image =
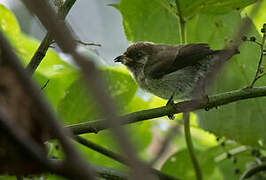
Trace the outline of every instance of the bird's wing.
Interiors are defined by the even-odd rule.
[[[177,46],[174,48],[168,49],[164,49],[160,51],[152,57],[151,56],[152,61],[149,61],[145,64],[144,71],[145,76],[150,78],[157,79],[161,78],[165,75],[173,72],[188,66],[191,66],[196,64],[201,60],[207,56],[212,54],[217,51],[215,51],[211,50],[208,45],[209,44],[200,43],[202,44],[190,44],[182,46]]]

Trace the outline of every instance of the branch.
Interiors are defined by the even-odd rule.
[[[49,32],[47,32],[39,47],[30,61],[31,62],[27,65],[26,70],[31,74],[33,74],[34,73],[44,57],[45,57],[46,53],[50,46],[53,42],[53,38],[51,33]],[[64,20],[66,16],[76,1],[77,0],[66,0],[63,6],[59,7],[58,13],[58,17],[62,20]]]
[[[266,96],[266,86],[264,87],[252,88],[248,88],[236,90],[215,95],[210,96],[208,101],[204,98],[197,99],[193,100],[184,101],[177,103],[173,106],[164,106],[157,108],[146,110],[135,112],[121,116],[122,121],[119,124],[124,125],[134,123],[141,121],[147,120],[164,116],[171,114],[177,114],[183,112],[193,111],[203,109],[209,110],[209,109],[234,102],[251,98]],[[66,128],[71,130],[74,134],[95,133],[108,128],[107,126],[103,125],[103,120],[94,121],[83,123],[67,126]]]
[[[91,149],[108,157],[116,161],[126,165],[129,165],[129,159],[126,158],[112,151],[94,143],[86,139],[79,136],[75,136],[74,139],[81,144]],[[157,175],[158,175],[159,179],[162,180],[178,180],[178,179],[171,176],[163,173],[156,169],[150,168],[151,172]]]
[[[261,78],[261,77],[265,74],[261,73],[261,67],[264,54],[264,45],[266,38],[266,24],[264,24],[262,30],[264,30],[263,36],[262,38],[262,42],[259,44],[260,48],[260,56],[259,63],[258,63],[256,72],[254,78],[249,87],[250,88],[252,88],[257,80]]]
[[[87,46],[99,46],[100,48],[101,44],[95,43],[90,43],[84,42],[80,40],[76,40],[76,42],[82,45]]]

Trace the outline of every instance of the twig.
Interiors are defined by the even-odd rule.
[[[83,73],[83,77],[86,83],[87,87],[91,89],[98,107],[106,118],[104,122],[107,127],[109,127],[117,140],[122,150],[130,160],[132,177],[136,179],[154,179],[153,175],[149,171],[149,170],[142,165],[138,160],[134,149],[129,141],[128,137],[123,129],[120,125],[120,120],[117,115],[115,111],[114,105],[109,95],[107,94],[106,89],[100,76],[100,72],[96,68],[93,62],[87,57],[81,56],[76,50],[77,43],[76,45],[74,38],[64,22],[62,21],[58,21],[53,10],[46,1],[40,0],[24,0],[24,4],[32,11],[37,15],[39,19],[46,28],[51,32],[59,47],[66,53],[70,54],[74,59],[76,63],[80,68]]]
[[[47,33],[41,43],[34,55],[31,59],[29,64],[27,65],[26,70],[31,74],[33,74],[34,73],[44,57],[45,57],[46,53],[50,46],[54,41],[51,33],[47,32]],[[62,20],[64,20],[66,16],[76,1],[77,0],[66,0],[66,1],[63,6],[59,7],[58,13],[58,17]]]
[[[266,37],[266,33],[263,33],[262,41],[260,45],[260,52],[261,50],[260,54],[260,58],[258,63],[256,72],[254,78],[249,87],[250,88],[252,88],[257,80],[261,78],[263,75],[262,76],[260,71],[263,58],[264,54],[264,45]],[[266,32],[266,27],[265,30]]]
[[[258,173],[262,171],[266,171],[266,163],[261,163],[263,164],[260,164],[256,166],[246,170],[242,175],[241,174],[240,180],[243,180],[249,178]]]
[[[100,48],[101,44],[95,43],[88,43],[78,40],[74,40],[78,43],[86,46],[99,46]]]
[[[45,84],[41,87],[41,90],[45,89],[50,81],[49,79],[48,79]]]
[[[190,130],[190,116],[189,112],[185,112],[183,113],[184,127],[185,137],[188,151],[195,171],[196,179],[198,180],[202,180],[202,174],[201,169],[199,163],[195,154],[195,152],[192,141]]]
[[[135,112],[121,116],[122,121],[119,124],[123,125],[134,123],[145,120],[149,120],[151,119],[169,115],[170,114],[177,114],[182,112],[193,111],[201,109],[209,109],[224,105],[241,100],[245,100],[246,99],[259,97],[266,96],[266,85],[265,87],[261,87],[249,89],[241,89],[223,93],[209,96],[209,101],[203,98],[192,100],[185,101],[177,103],[173,106],[164,106],[147,110]],[[103,120],[94,121],[83,123],[67,126],[66,128],[71,130],[74,134],[95,133],[108,128],[107,126],[103,125]],[[197,104],[197,106],[194,105]]]
[[[116,153],[112,152],[112,151],[94,143],[86,139],[79,136],[75,136],[74,139],[81,144],[97,152],[107,156],[108,157],[116,161],[126,165],[129,165],[129,159],[126,158]],[[152,167],[151,172],[153,173],[157,175],[158,175],[159,179],[162,180],[178,180],[178,179],[169,175],[163,173],[156,169],[153,169]]]

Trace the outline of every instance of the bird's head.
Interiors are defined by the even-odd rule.
[[[114,59],[114,62],[120,62],[130,68],[130,67],[138,65],[140,66],[145,64],[148,59],[153,53],[155,44],[150,42],[137,42],[139,43],[135,43],[128,47],[125,53],[124,54],[119,56]]]

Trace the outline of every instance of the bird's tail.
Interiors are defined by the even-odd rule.
[[[212,64],[208,71],[206,76],[202,79],[197,82],[197,84],[191,94],[193,98],[197,97],[202,94],[202,90],[204,93],[206,89],[212,84],[216,77],[216,76],[221,70],[224,66],[224,64],[236,54],[238,54],[240,53],[238,49],[234,47],[229,47],[231,48],[227,48],[220,50],[215,50],[213,54],[215,56],[214,59],[214,64]]]
[[[218,61],[220,61],[221,65],[225,62],[232,58],[232,56],[233,56],[240,53],[240,51],[235,47],[234,46],[220,50],[217,50],[213,53],[218,57]]]

